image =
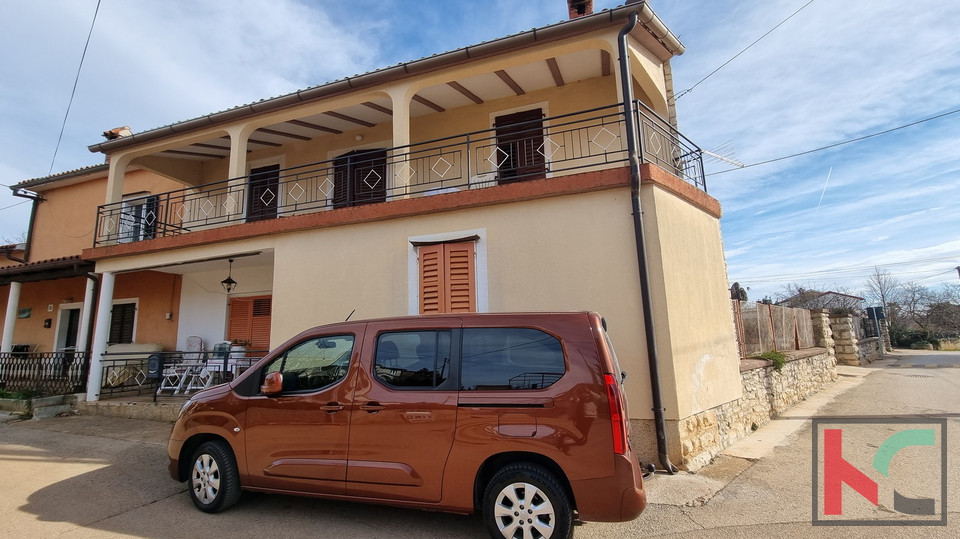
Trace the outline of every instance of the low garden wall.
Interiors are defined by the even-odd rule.
[[[706,464],[725,448],[748,435],[793,405],[804,400],[829,383],[837,379],[836,360],[827,348],[810,348],[786,353],[787,359],[781,370],[777,370],[769,360],[746,359],[741,361],[742,398],[738,399],[688,417],[679,421],[675,428],[668,428],[668,432],[678,439],[669,440],[671,449],[679,447],[679,462],[674,462],[687,470],[695,470]]]

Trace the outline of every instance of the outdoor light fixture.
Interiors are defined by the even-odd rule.
[[[236,287],[237,283],[232,277],[232,265],[233,259],[228,259],[229,265],[228,277],[221,282],[222,287],[228,294],[232,292]]]

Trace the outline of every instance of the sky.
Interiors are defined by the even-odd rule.
[[[786,284],[856,292],[875,267],[926,286],[958,281],[960,255],[960,112],[960,59],[960,3],[937,0],[767,0],[763,1],[651,0],[650,5],[687,48],[672,61],[680,130],[700,147],[747,166],[742,169],[716,158],[706,158],[708,192],[723,205],[722,229],[729,279],[749,288],[750,299],[778,295]],[[0,26],[0,184],[6,185],[103,162],[103,155],[87,151],[106,129],[127,125],[137,132],[566,19],[565,0],[349,0],[266,0],[137,2],[102,0],[58,151],[56,146],[98,0],[7,2]],[[15,240],[26,230],[30,206],[0,187],[0,239]],[[860,141],[767,164],[751,165],[881,132],[944,114],[939,118]],[[597,0],[595,10],[614,7],[620,2]]]

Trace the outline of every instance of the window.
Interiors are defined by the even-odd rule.
[[[256,221],[276,218],[279,199],[279,177],[280,165],[275,164],[251,169],[249,184],[249,194],[247,200],[247,221]]]
[[[114,304],[111,311],[111,318],[110,329],[108,339],[108,344],[132,343],[133,339],[136,314],[136,303],[121,303],[119,304]]]
[[[381,334],[378,338],[375,361],[375,374],[378,379],[391,386],[411,388],[432,388],[440,386],[450,375],[451,331],[413,331]]]
[[[333,205],[337,208],[346,206],[385,201],[386,195],[386,150],[379,149],[353,151],[337,157],[334,162],[334,188]]]
[[[542,109],[539,108],[496,117],[494,123],[497,144],[496,155],[499,183],[510,183],[519,181],[545,178],[546,161],[543,151],[543,116]]]
[[[121,211],[117,242],[122,243],[134,242],[155,238],[158,215],[158,196],[141,196],[123,201]]]
[[[264,368],[263,377],[272,372],[280,372],[283,380],[283,392],[306,391],[314,391],[331,385],[343,379],[348,371],[355,338],[351,335],[340,335],[315,338],[296,344]]]
[[[562,377],[565,372],[565,362],[561,344],[556,338],[539,330],[519,328],[479,328],[463,330],[461,374],[461,390],[507,390],[540,389],[550,386]]]
[[[250,350],[269,350],[272,308],[272,296],[257,296],[251,297],[231,298],[227,340],[243,340],[250,341]]]
[[[419,292],[421,314],[432,313],[447,313],[476,312],[475,256],[474,241],[420,246],[418,250],[419,254],[420,287]]]

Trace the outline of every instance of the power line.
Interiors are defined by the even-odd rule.
[[[1,208],[0,207],[0,211],[15,207],[30,202],[30,200],[25,200],[20,202]]]
[[[925,259],[920,259],[909,261],[888,263],[886,264],[874,264],[862,266],[853,266],[789,274],[778,274],[741,279],[737,282],[764,282],[780,280],[793,280],[812,279],[822,277],[826,277],[842,273],[855,272],[883,267],[892,267],[933,262],[940,262],[950,260],[955,260],[957,256],[944,256]]]
[[[62,124],[61,129],[55,149],[48,174],[52,174],[55,161],[62,139],[66,124],[75,94],[86,53],[89,45],[96,20],[100,5],[100,0],[98,0],[97,4],[80,61],[68,104]]]
[[[835,143],[825,146],[764,161],[748,164],[742,166],[705,174],[705,176],[711,176],[775,162],[793,158],[860,141],[886,134],[909,127],[958,113],[960,109],[955,109],[950,111],[903,125],[882,131]]]
[[[690,92],[699,85],[711,76],[730,63],[738,57],[778,28],[800,12],[802,10],[811,4],[815,0],[810,0],[796,11],[752,43],[704,77],[699,81],[689,88],[681,92],[675,99],[679,99]]]

